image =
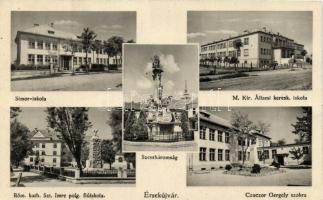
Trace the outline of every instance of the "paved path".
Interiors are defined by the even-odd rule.
[[[122,73],[100,73],[98,74],[85,74],[72,76],[70,75],[65,75],[61,77],[55,77],[34,79],[22,80],[11,81],[11,85],[12,91],[107,91],[107,88],[111,88],[111,90],[121,90],[122,78]]]
[[[23,172],[21,183],[24,187],[75,187],[109,187],[113,186],[118,187],[133,187],[136,185],[134,184],[114,184],[116,183],[110,184],[106,183],[100,184],[77,184],[52,178],[48,178],[39,174],[32,172]],[[19,172],[15,172],[14,176],[10,178],[12,179],[11,183],[10,183],[12,186],[15,185],[15,177],[17,177]]]
[[[199,174],[188,174],[187,179],[187,185],[190,186],[277,186],[300,185],[304,185],[311,186],[311,175],[312,169],[284,169],[287,173],[283,173],[265,176],[253,177],[246,176],[232,175],[223,174],[223,170],[213,171],[209,173]]]
[[[274,71],[249,72],[248,71],[249,77],[243,77],[227,79],[217,80],[205,82],[200,82],[200,86],[201,90],[208,90],[221,88],[223,90],[304,90],[312,88],[312,69],[303,69],[299,68],[294,71],[290,71],[290,69],[286,69]]]

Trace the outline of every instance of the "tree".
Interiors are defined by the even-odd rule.
[[[233,41],[233,47],[236,49],[237,53],[237,59],[240,54],[241,56],[240,52],[241,48],[243,45],[242,41],[240,40],[242,39],[237,39]]]
[[[136,153],[124,153],[124,157],[127,162],[132,164],[135,169],[136,167]]]
[[[138,140],[143,141],[148,139],[148,131],[146,123],[147,125],[147,120],[146,115],[144,111],[140,111],[139,117],[138,118],[132,126],[131,128],[133,133],[134,133],[135,139]]]
[[[300,143],[301,142],[311,142],[312,136],[312,108],[310,107],[302,107],[303,113],[304,114],[300,117],[297,117],[297,121],[295,124],[291,124],[294,129],[293,133],[299,136]]]
[[[83,165],[83,167],[86,163],[86,160],[90,159],[89,158],[89,152],[90,154],[89,146],[89,142],[85,141],[84,141],[82,145],[81,156],[81,162]]]
[[[216,57],[212,56],[211,55],[210,59],[209,59],[212,64],[211,64],[213,68],[213,73],[216,74],[216,67],[215,63],[216,61]]]
[[[282,146],[286,144],[286,140],[285,139],[281,139],[277,141],[277,144],[280,146]]]
[[[243,164],[244,164],[246,157],[247,151],[250,145],[250,143],[253,139],[254,141],[254,136],[249,132],[253,129],[252,125],[252,121],[249,120],[248,115],[240,112],[233,112],[231,116],[231,124],[233,127],[231,130],[232,135],[236,135],[238,140],[238,148],[241,148],[242,154],[242,158]]]
[[[259,120],[260,121],[258,121],[256,126],[259,131],[263,134],[266,135],[270,132],[271,124],[263,122]]]
[[[132,131],[132,127],[135,122],[136,118],[135,113],[135,111],[124,111],[124,116],[125,120],[124,125],[124,140],[127,140],[132,141],[134,138],[134,133]]]
[[[108,43],[110,44],[111,52],[110,52],[112,57],[113,56],[114,56],[116,61],[116,64],[118,64],[117,60],[117,56],[120,55],[120,60],[121,62],[122,52],[122,44],[124,43],[124,39],[122,37],[116,36],[114,36],[108,39]]]
[[[297,164],[299,165],[299,161],[303,156],[304,154],[301,148],[299,147],[297,148],[293,147],[292,150],[288,151],[292,154],[292,157],[290,157],[294,160],[297,160]]]
[[[95,40],[92,45],[93,56],[95,51],[97,56],[96,59],[99,60],[99,55],[99,54],[103,47],[102,42],[99,40]],[[100,63],[98,62],[100,61],[96,62],[98,64]],[[94,55],[93,58],[94,59]],[[93,61],[94,64],[94,60]]]
[[[53,129],[58,133],[58,137],[63,140],[68,147],[74,158],[77,164],[77,168],[82,172],[82,161],[81,163],[82,148],[84,143],[84,139],[86,131],[92,126],[90,121],[89,123],[88,112],[88,108],[82,107],[48,107],[47,110],[47,118],[48,126]]]
[[[185,111],[182,111],[181,116],[181,122],[180,126],[181,128],[185,139],[188,139],[190,137],[188,121],[189,120],[188,118],[187,111],[183,110]]]
[[[10,155],[11,165],[13,165],[18,166],[22,160],[30,154],[32,154],[32,143],[28,135],[30,131],[29,130],[26,126],[18,121],[16,117],[18,116],[21,111],[21,109],[17,107],[12,107],[10,110],[10,119],[11,117],[10,126]]]
[[[117,109],[114,109],[112,110],[107,123],[108,123],[111,128],[112,131],[113,141],[115,145],[115,152],[116,152],[120,153],[122,150],[122,111]]]
[[[230,63],[234,64],[235,70],[236,72],[237,68],[237,64],[239,63],[239,60],[235,57],[233,56],[232,58],[231,56]]]
[[[93,45],[93,43],[97,35],[93,32],[95,31],[90,30],[89,28],[85,28],[82,33],[81,36],[80,36],[83,48],[85,50],[86,56],[86,68],[87,72],[89,72],[88,59],[88,53],[91,49]]]
[[[111,170],[112,166],[111,166],[115,161],[115,156],[116,154],[113,141],[109,140],[102,140],[101,145],[101,156],[103,161],[109,164]]]

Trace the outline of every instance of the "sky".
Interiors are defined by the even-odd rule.
[[[210,111],[220,117],[229,121],[231,120],[231,114],[235,111],[239,111],[245,114],[248,114],[249,119],[255,124],[260,120],[263,122],[271,124],[270,130],[267,135],[272,138],[272,142],[276,142],[281,139],[285,139],[287,144],[294,143],[294,140],[299,137],[291,132],[295,129],[291,125],[297,121],[296,116],[303,116],[302,108],[298,107],[231,107],[231,112],[226,108],[221,108],[221,111]]]
[[[151,72],[152,68],[151,59],[155,55],[159,55],[161,64],[163,66],[164,72],[162,75],[162,82],[164,86],[164,90],[163,94],[166,95],[178,96],[184,93],[183,92],[185,87],[185,80],[187,80],[187,86],[189,94],[197,94],[199,89],[198,70],[198,45],[141,45],[132,44],[128,45],[125,45],[124,50],[124,96],[126,102],[134,101],[137,102],[142,101],[154,93],[155,85],[153,81]]]
[[[91,136],[95,135],[94,134],[94,130],[98,130],[98,131],[97,135],[102,139],[112,139],[111,127],[107,124],[107,122],[109,118],[110,112],[108,111],[104,108],[92,107],[93,108],[89,108],[88,117],[89,115],[89,120],[92,124],[92,127],[87,130],[86,135]],[[22,112],[20,112],[17,118],[19,121],[28,127],[30,131],[34,130],[35,128],[40,129],[46,129],[48,124],[46,120],[47,116],[46,109],[45,107],[21,107]]]
[[[106,40],[112,36],[122,36],[126,40],[132,39],[136,41],[136,12],[129,11],[121,12],[114,11],[104,12],[105,11],[99,12],[98,11],[92,12],[88,11],[84,12],[72,11],[13,11],[11,14],[11,44],[12,62],[16,57],[16,45],[14,41],[17,31],[22,30],[33,27],[35,23],[40,25],[54,23],[54,27],[59,30],[73,33],[80,36],[84,28],[88,27],[92,30],[97,34],[97,38],[101,40]]]
[[[308,54],[312,54],[312,33],[313,19],[311,11],[190,11],[187,16],[188,20],[187,25],[188,43],[198,43],[202,44],[227,38],[230,36],[234,36],[246,30],[251,30],[258,29],[265,27],[275,33],[279,32],[282,35],[295,40],[297,43],[304,44],[304,48],[307,50]]]

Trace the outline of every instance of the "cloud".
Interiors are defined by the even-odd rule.
[[[142,76],[138,78],[136,82],[136,86],[140,89],[149,89],[153,87],[153,85],[152,81],[147,78],[143,76]]]
[[[206,34],[202,32],[198,32],[194,33],[189,33],[188,32],[187,37],[192,39],[193,38],[202,37],[206,36]]]
[[[179,69],[177,62],[176,64],[175,59],[173,55],[165,55],[163,54],[159,56],[161,65],[162,65],[165,72],[168,73],[173,74],[179,71],[180,71],[180,67]]]
[[[233,35],[237,35],[238,33],[238,32],[230,30],[208,30],[204,31],[205,33],[212,34],[220,34]]]
[[[53,25],[57,25],[70,26],[82,26],[82,24],[76,21],[68,20],[60,20],[52,22],[55,24]]]
[[[164,84],[166,90],[171,91],[172,91],[175,85],[173,81],[169,80]]]

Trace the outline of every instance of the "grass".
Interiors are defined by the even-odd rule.
[[[248,74],[244,73],[239,71],[239,72],[232,73],[223,75],[222,76],[212,77],[202,77],[200,78],[200,82],[206,82],[214,80],[226,79],[235,78],[241,77],[245,77],[249,76]]]

